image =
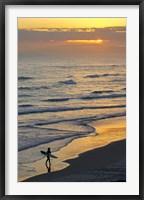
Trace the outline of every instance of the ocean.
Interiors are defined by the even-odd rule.
[[[64,60],[60,60],[54,63],[43,59],[36,59],[31,58],[27,59],[19,59],[18,66],[18,158],[19,164],[32,163],[44,157],[38,152],[44,148],[51,147],[51,151],[54,152],[65,146],[76,138],[84,137],[96,131],[87,123],[98,120],[126,115],[126,68],[125,63],[107,62],[101,62],[97,63],[90,60],[89,62],[83,61],[76,62],[73,58],[69,63]]]

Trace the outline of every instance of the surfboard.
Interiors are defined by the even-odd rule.
[[[40,151],[41,153],[42,154],[46,156],[48,156],[48,153],[44,151]],[[50,158],[58,158],[56,156],[50,153],[50,155],[49,153]]]

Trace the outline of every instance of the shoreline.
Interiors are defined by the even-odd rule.
[[[91,126],[95,128],[95,132],[85,137],[75,139],[70,143],[67,146],[63,147],[58,151],[53,154],[59,158],[57,160],[53,159],[52,162],[52,169],[51,174],[56,173],[56,171],[60,171],[65,170],[71,166],[71,161],[69,164],[69,160],[73,160],[78,159],[81,154],[89,152],[91,150],[99,149],[100,148],[105,147],[110,144],[111,144],[116,141],[121,141],[125,139],[125,135],[126,129],[125,131],[126,124],[126,120],[125,116],[123,117],[111,118],[88,123]],[[46,159],[45,158],[36,162],[28,164],[29,167],[34,168],[39,173],[35,175],[42,174],[47,173],[47,171],[45,168],[44,164]],[[25,177],[19,181],[29,180],[30,177]],[[30,178],[34,177],[36,176],[30,176],[32,177]]]
[[[66,168],[59,171],[48,173],[46,173],[29,178],[23,181],[26,182],[125,182],[126,180],[126,139],[123,140],[114,142],[113,142],[105,146],[88,151],[84,153],[80,154],[78,158],[66,160],[67,163],[69,163],[69,167]],[[115,173],[115,177],[113,177],[114,175]]]

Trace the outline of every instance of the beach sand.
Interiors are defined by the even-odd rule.
[[[30,164],[27,166],[35,168],[35,169],[39,175],[30,178],[26,177],[21,177],[20,181],[24,180],[30,182],[92,182],[113,182],[126,181],[126,128],[126,117],[116,117],[118,118],[105,119],[90,123],[89,125],[95,128],[95,132],[86,137],[80,138],[74,140],[65,147],[61,148],[59,151],[54,153],[58,158],[56,159],[52,159],[52,169],[50,173],[48,173],[44,164],[45,163],[45,159]]]
[[[98,148],[87,152],[82,154],[77,158],[76,159],[68,160],[67,161],[70,165],[69,167],[60,171],[42,174],[31,178],[26,180],[26,181],[31,182],[122,182],[126,181],[126,159],[125,155],[126,151],[126,140],[123,140],[118,142],[114,142],[104,147]]]

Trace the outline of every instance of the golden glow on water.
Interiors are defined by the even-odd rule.
[[[45,32],[47,28],[97,28],[112,27],[126,26],[126,18],[18,18],[18,28],[21,29],[45,29]],[[90,29],[88,30],[91,31]]]
[[[95,127],[96,131],[91,135],[87,137],[82,137],[84,138],[77,139],[71,142],[70,144],[63,148],[59,151],[55,153],[56,156],[62,158],[60,159],[65,160],[77,157],[78,155],[84,152],[88,151],[92,149],[101,147],[106,145],[112,142],[124,139],[126,138],[126,118],[124,117],[116,117],[118,118],[114,118],[103,120],[97,121],[89,124],[93,127]],[[82,144],[84,145],[79,145]]]

